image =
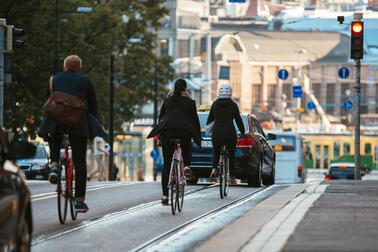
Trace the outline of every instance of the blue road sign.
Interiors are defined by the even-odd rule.
[[[344,102],[344,108],[348,110],[352,108],[353,106],[353,102],[349,100],[348,100]]]
[[[312,101],[308,102],[307,105],[308,109],[315,109],[316,106],[314,102]]]
[[[243,0],[229,0],[230,3],[244,3],[247,1]]]
[[[150,154],[150,156],[154,159],[158,159],[158,158],[160,154],[158,150],[156,149],[154,150],[152,150]]]
[[[340,78],[345,79],[349,77],[350,72],[348,68],[344,67],[343,67],[339,69],[338,74]]]
[[[302,96],[302,87],[300,86],[293,86],[293,97],[296,98],[301,98]]]
[[[283,80],[286,80],[288,78],[289,74],[287,70],[285,69],[280,69],[278,72],[278,77]]]

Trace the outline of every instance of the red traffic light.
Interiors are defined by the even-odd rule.
[[[358,33],[362,32],[363,28],[362,24],[360,23],[353,23],[352,26],[352,30],[354,33]]]

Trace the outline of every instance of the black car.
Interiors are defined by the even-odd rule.
[[[332,163],[328,174],[326,174],[325,180],[345,179],[354,179],[354,172],[355,164],[351,162],[345,162],[341,163]]]
[[[27,179],[32,179],[36,178],[36,175],[42,175],[44,179],[48,179],[49,171],[49,157],[45,147],[41,145],[37,147],[35,155],[32,158],[28,159],[23,159],[17,160],[18,165],[23,173],[25,174]]]
[[[250,114],[241,114],[246,132],[246,134],[242,136],[235,125],[238,135],[237,146],[235,154],[235,177],[242,180],[247,180],[249,186],[253,186],[257,187],[261,186],[261,182],[265,185],[269,185],[274,184],[275,164],[275,151],[267,140],[268,138],[263,131],[258,121]],[[192,147],[192,155],[191,168],[197,180],[192,181],[187,181],[191,184],[195,184],[199,177],[209,177],[212,169],[212,146],[211,137],[205,134],[205,126],[209,112],[199,112],[198,114],[201,126],[202,142],[202,148],[198,148],[193,142]],[[271,139],[275,139],[275,134],[267,134]]]
[[[30,193],[25,183],[21,173],[14,160],[30,157],[34,155],[36,147],[30,143],[19,141],[8,144],[2,132],[0,132],[0,251],[30,251],[30,246],[31,242],[33,225],[32,224],[32,214]]]

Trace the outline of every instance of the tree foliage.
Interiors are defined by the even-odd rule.
[[[161,5],[165,0],[148,0],[144,1],[128,0],[98,1],[90,0],[58,0],[58,38],[59,66],[61,70],[63,60],[67,55],[76,54],[83,59],[83,73],[89,76],[95,86],[99,108],[99,119],[106,127],[108,122],[109,72],[109,61],[111,51],[115,56],[115,129],[119,128],[122,122],[131,120],[137,107],[142,105],[153,99],[154,93],[153,83],[155,71],[158,73],[159,95],[164,96],[164,87],[173,77],[173,70],[170,66],[171,57],[156,57],[157,35],[153,32],[160,27],[160,21],[169,11]],[[25,42],[25,46],[11,55],[12,65],[9,71],[12,75],[12,84],[4,86],[4,127],[15,130],[27,128],[29,134],[34,135],[40,124],[42,107],[46,99],[49,78],[54,72],[55,50],[55,1],[49,0],[13,0],[0,2],[0,17],[6,18],[7,24],[11,24],[24,29],[25,34],[22,38]],[[92,13],[74,13],[78,6],[92,7]],[[130,38],[141,38],[141,44],[118,43],[128,41]]]

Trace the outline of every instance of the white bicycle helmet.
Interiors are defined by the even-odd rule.
[[[218,98],[231,98],[232,90],[231,86],[227,84],[221,84],[218,91]]]

